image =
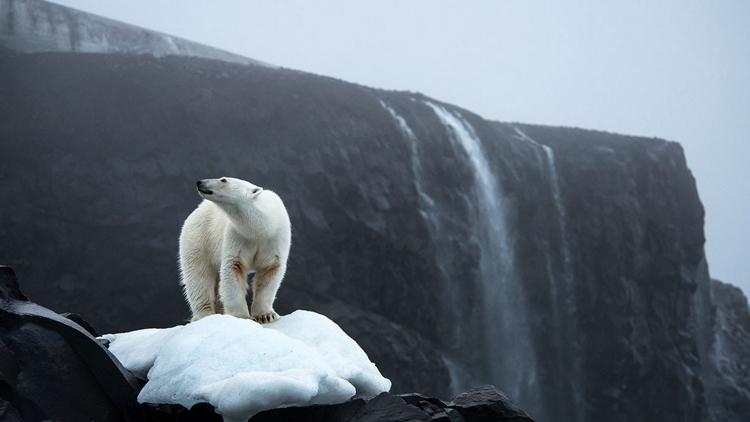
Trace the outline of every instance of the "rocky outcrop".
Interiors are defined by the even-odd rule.
[[[742,363],[743,340],[726,340],[737,348],[717,367],[716,330],[726,339],[738,334],[735,328],[721,328],[715,320],[738,325],[742,301],[722,301],[712,287],[704,254],[703,209],[681,147],[675,142],[570,128],[491,122],[463,109],[415,93],[383,91],[296,71],[176,56],[158,57],[115,54],[3,54],[0,60],[6,76],[0,83],[0,153],[4,158],[0,173],[13,183],[0,183],[0,197],[14,199],[0,207],[0,255],[29,280],[27,293],[56,309],[79,311],[105,332],[179,324],[188,316],[178,285],[175,259],[180,225],[199,200],[193,189],[195,179],[231,174],[271,188],[283,197],[295,228],[289,269],[276,304],[283,314],[302,307],[328,314],[358,341],[394,384],[394,392],[418,391],[447,398],[474,385],[489,383],[497,385],[538,420],[720,420],[723,414],[741,417],[748,404],[742,389],[749,370]]]
[[[449,402],[418,394],[395,395],[384,393],[368,401],[358,399],[339,405],[301,408],[277,409],[261,413],[252,418],[250,422],[268,422],[280,420],[293,422],[322,421],[360,422],[371,421],[430,421],[437,422],[486,421],[533,422],[532,418],[516,406],[504,395],[491,386],[481,386],[462,393]]]
[[[98,343],[86,329],[70,320],[30,301],[20,292],[13,269],[0,266],[0,419],[12,421],[26,421],[49,420],[70,421],[77,420],[120,421],[134,413],[138,384],[137,380],[114,359],[104,347]]]
[[[187,409],[177,405],[139,405],[135,398],[143,384],[123,367],[82,325],[28,300],[19,289],[15,274],[10,267],[0,267],[0,385],[0,418],[4,421],[36,421],[43,420],[68,421],[90,420],[101,421],[196,421],[221,420],[210,405],[203,403]],[[356,399],[337,405],[315,406],[268,410],[251,418],[253,422],[292,421],[505,421],[534,421],[504,395],[491,386],[483,386],[460,394],[451,402],[446,403],[438,399],[417,394],[399,396],[384,393],[370,400]],[[84,322],[82,318],[76,316],[77,321]]]
[[[339,404],[284,408],[264,411],[251,418],[249,422],[368,422],[372,421],[393,422],[399,421],[466,422],[472,421],[503,422],[533,422],[532,418],[516,406],[504,395],[491,386],[481,386],[460,394],[450,402],[445,402],[439,399],[418,394],[395,395],[385,392],[370,400],[355,399]],[[190,422],[195,421],[221,421],[221,417],[214,413],[210,406],[199,404],[189,410],[176,405],[145,405],[140,408],[155,420],[162,421]]]
[[[715,306],[714,327],[710,343],[710,363],[704,375],[706,381],[709,413],[712,420],[723,421],[736,420],[739,415],[750,415],[750,375],[748,371],[750,364],[750,312],[747,299],[739,288],[716,280],[712,280],[711,289]]]

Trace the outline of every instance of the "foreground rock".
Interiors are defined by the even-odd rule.
[[[491,386],[481,386],[461,394],[449,402],[417,394],[396,395],[385,392],[370,400],[354,399],[341,404],[286,408],[264,411],[251,418],[249,422],[344,422],[387,421],[424,421],[447,422],[477,421],[514,422],[533,422],[532,418],[516,406],[504,395]],[[143,405],[150,415],[158,420],[171,421],[220,421],[221,417],[214,413],[212,408],[204,403],[189,409],[173,405]]]
[[[86,329],[69,319],[27,300],[18,287],[15,274],[10,267],[0,267],[0,420],[19,420],[37,421],[41,420],[72,421],[79,420],[118,421],[134,413],[136,396],[139,385],[137,381]]]
[[[183,335],[183,342],[189,333],[178,333],[188,327],[177,327],[166,330],[149,330],[120,338],[106,335],[104,341],[97,341],[92,329],[77,315],[63,316],[30,301],[19,289],[15,273],[8,267],[0,267],[0,421],[51,421],[210,421],[223,419],[209,403],[195,403],[190,409],[174,404],[138,404],[136,398],[144,383],[122,366],[104,345],[110,343],[142,377],[163,351],[152,353],[168,337],[176,341]],[[252,417],[252,421],[483,421],[528,421],[532,419],[491,386],[484,386],[463,393],[450,402],[416,394],[402,395],[383,393],[369,400],[358,398],[337,404],[293,407],[263,411]],[[361,357],[342,356],[352,352],[350,347],[337,344],[324,336],[321,347],[337,349],[336,374],[346,374],[358,393],[366,395],[390,386],[375,369],[362,364]],[[316,326],[327,323],[317,316],[300,313],[287,320],[287,324],[294,322],[295,318],[314,322]],[[314,334],[276,326],[288,335],[309,336]],[[133,353],[127,355],[123,349],[126,344],[134,346]],[[226,325],[225,316],[217,316],[212,319]],[[253,330],[272,330],[267,327]],[[212,325],[209,318],[204,325]],[[237,320],[241,323],[256,324]]]
[[[396,395],[388,393],[381,394],[371,400],[354,399],[341,404],[273,409],[255,415],[249,422],[330,422],[413,421],[456,422],[470,421],[523,422],[533,422],[532,418],[516,406],[504,395],[490,385],[475,388],[459,395],[453,401],[447,402],[418,394],[410,394]],[[151,417],[161,421],[222,421],[209,405],[199,404],[188,410],[181,406],[169,405],[147,405],[143,406]]]

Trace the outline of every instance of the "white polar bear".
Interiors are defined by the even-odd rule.
[[[273,308],[273,303],[286,269],[291,242],[291,224],[285,207],[280,197],[273,192],[236,178],[223,177],[218,179],[205,179],[197,182],[198,193],[205,199],[186,219],[179,238],[179,261],[184,292],[191,309],[193,321],[215,313],[224,313],[242,318],[251,318],[263,324],[280,318]],[[253,300],[249,313],[246,300],[247,277],[250,272],[255,272],[253,283]]]

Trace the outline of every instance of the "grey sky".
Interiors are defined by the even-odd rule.
[[[376,87],[416,91],[468,108],[490,119],[580,127],[665,138],[682,142],[706,209],[707,252],[712,276],[750,289],[750,164],[750,2],[745,0],[581,1],[370,1],[116,0],[55,0],[58,3],[208,44],[282,66],[313,72]]]

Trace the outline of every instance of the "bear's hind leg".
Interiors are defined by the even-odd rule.
[[[233,257],[222,261],[219,284],[219,298],[224,309],[224,313],[240,318],[250,318],[246,300],[247,288],[247,268],[239,257]]]

